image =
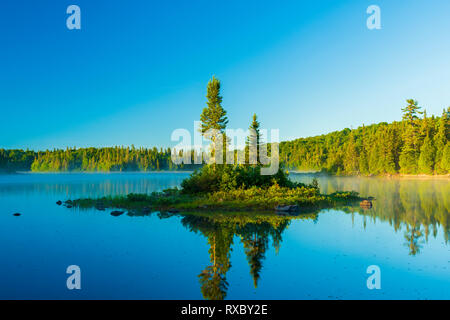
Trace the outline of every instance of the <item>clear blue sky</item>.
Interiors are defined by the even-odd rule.
[[[102,146],[121,145],[152,146],[174,146],[169,137],[175,128],[191,129],[205,104],[206,84],[213,73],[223,82],[223,106],[228,110],[231,128],[247,128],[252,114],[257,112],[264,128],[279,128],[282,140],[315,135],[375,122],[400,120],[405,98],[415,98],[431,114],[440,114],[443,108],[450,105],[450,1],[396,0],[381,1],[319,0],[309,1],[221,0],[124,1],[82,0],[3,0],[0,4],[0,147],[40,149],[71,146]],[[375,3],[381,7],[382,30],[368,30],[366,26],[366,7]],[[82,30],[66,29],[66,9],[72,3],[81,7]]]

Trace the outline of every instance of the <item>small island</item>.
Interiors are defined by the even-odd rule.
[[[176,188],[148,194],[129,194],[125,196],[105,197],[94,199],[88,198],[84,199],[68,200],[64,203],[67,208],[95,208],[102,211],[107,208],[122,209],[147,213],[158,211],[166,211],[172,213],[176,213],[180,211],[220,211],[235,212],[244,211],[288,213],[292,214],[319,208],[328,208],[353,204],[362,200],[356,192],[337,192],[329,195],[321,194],[317,187],[293,182],[287,179],[285,180],[286,184],[281,186],[276,179],[271,183],[265,186],[250,185],[246,186],[242,185],[236,188],[224,188],[219,190],[199,193],[189,193],[187,188],[180,189]],[[184,186],[191,183],[206,171],[211,170],[210,166],[205,166],[183,182]],[[243,178],[237,172],[251,170],[257,170],[257,168],[231,168],[237,179]],[[288,177],[281,170],[279,176]]]
[[[139,211],[146,213],[157,211],[166,211],[174,213],[181,211],[218,211],[237,212],[241,211],[276,212],[283,214],[291,214],[318,208],[328,208],[343,205],[362,200],[356,192],[337,192],[329,195],[321,194],[316,179],[309,185],[291,181],[288,173],[283,166],[278,166],[273,174],[265,174],[261,171],[268,166],[267,161],[262,158],[260,150],[267,147],[269,143],[263,143],[260,131],[260,124],[255,113],[250,126],[245,149],[242,152],[245,161],[241,163],[229,164],[230,154],[233,160],[238,159],[238,150],[228,150],[229,141],[225,131],[228,122],[227,113],[222,106],[222,98],[220,94],[220,81],[214,77],[209,82],[207,88],[207,107],[202,110],[200,133],[210,141],[211,154],[216,161],[203,165],[182,182],[181,188],[175,188],[149,194],[129,194],[125,196],[109,197],[94,199],[84,199],[66,200],[65,206],[71,208],[96,208],[102,211],[106,208],[123,209],[130,211]],[[217,157],[223,157],[221,161],[217,161]],[[211,131],[219,134],[212,136]]]

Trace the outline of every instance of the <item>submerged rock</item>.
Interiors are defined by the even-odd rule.
[[[58,205],[62,205],[62,200],[61,202],[60,200],[55,203]]]
[[[112,211],[110,214],[113,216],[114,216],[116,217],[121,215],[125,212],[123,211]]]
[[[95,206],[96,209],[100,211],[105,211],[105,207],[103,203],[97,203]]]
[[[278,212],[295,212],[299,211],[299,206],[297,205],[287,205],[285,206],[279,205],[275,207],[275,210]]]
[[[142,213],[147,214],[151,212],[151,209],[149,207],[145,207],[142,209]]]
[[[68,200],[64,202],[63,205],[67,208],[72,208],[73,206],[73,202],[72,200]]]
[[[21,216],[21,213],[14,213],[13,216]]]

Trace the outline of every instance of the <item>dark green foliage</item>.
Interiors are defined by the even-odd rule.
[[[213,166],[209,165],[195,171],[189,178],[184,180],[181,185],[184,193],[191,194],[206,193],[231,190],[239,188],[247,189],[252,187],[267,188],[275,184],[281,187],[295,188],[304,185],[300,183],[295,183],[289,180],[287,172],[280,168],[275,175],[261,175],[261,167],[244,165],[237,166],[229,165]]]
[[[222,145],[224,153],[224,162],[225,160],[227,140],[224,131],[228,122],[226,110],[222,106],[222,97],[220,94],[221,82],[213,76],[211,80],[208,82],[207,89],[207,107],[204,108],[200,116],[201,125],[200,130],[201,134],[211,141],[212,155],[216,155],[216,149],[218,145]],[[216,134],[222,134],[222,141],[216,141]]]
[[[35,152],[27,150],[26,151],[20,150],[10,150],[0,149],[0,172],[29,171],[32,164],[36,156]]]
[[[211,80],[208,82],[207,89],[207,107],[204,108],[200,116],[201,126],[200,130],[202,134],[205,134],[208,130],[213,129],[223,132],[226,127],[228,120],[226,116],[227,112],[223,109],[222,104],[222,98],[220,95],[220,88],[221,86],[220,81],[213,76]]]
[[[249,128],[250,132],[249,136],[247,137],[245,155],[246,163],[251,164],[260,164],[261,162],[259,158],[261,145],[260,123],[257,119],[257,115],[255,113],[252,118],[252,122]]]
[[[317,179],[318,178],[313,178],[313,179],[310,186],[318,190],[319,188],[319,183]]]

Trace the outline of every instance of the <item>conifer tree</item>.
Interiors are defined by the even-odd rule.
[[[417,126],[418,114],[421,114],[420,108],[417,101],[412,99],[408,99],[407,102],[408,105],[402,109],[403,113],[403,118],[405,126],[403,138],[404,142],[399,161],[400,161],[400,172],[408,174],[415,174],[417,171],[417,163],[419,155],[418,144],[419,133]]]
[[[255,159],[257,164],[261,164],[260,163],[259,155],[261,142],[260,129],[260,123],[257,119],[257,114],[253,114],[252,122],[249,128],[250,133],[248,138],[247,139],[246,157],[248,164],[252,160],[253,162]],[[253,154],[254,151],[257,154]]]
[[[362,175],[365,175],[369,174],[369,167],[366,152],[364,148],[361,149],[359,160],[359,170]]]
[[[357,173],[359,169],[358,166],[359,166],[358,159],[358,155],[355,144],[354,139],[354,135],[351,133],[348,141],[343,161],[344,161],[344,165],[345,173],[348,174],[353,174]]]
[[[395,159],[396,147],[396,135],[395,130],[391,127],[386,126],[386,127],[382,132],[382,139],[383,143],[381,144],[382,148],[382,152],[383,156],[381,160],[380,167],[382,168],[382,172],[392,174],[396,173]]]
[[[443,156],[441,162],[441,167],[443,171],[442,173],[450,173],[450,142],[447,142],[443,152]]]
[[[443,160],[444,150],[447,143],[450,137],[450,106],[447,110],[447,112],[444,108],[442,115],[439,120],[438,125],[437,132],[434,138],[434,144],[436,148],[436,155],[435,159],[436,167],[436,172],[439,174],[443,174],[447,172],[443,165]]]
[[[401,109],[403,113],[403,120],[404,120],[411,124],[414,124],[417,119],[418,121],[418,114],[424,113],[420,111],[421,107],[418,106],[418,102],[416,100],[412,99],[411,99],[406,100],[406,101],[408,105],[404,108]]]
[[[421,148],[420,157],[419,156],[418,167],[419,173],[432,174],[433,174],[434,170],[434,165],[435,149],[429,136],[427,135]]]
[[[381,173],[380,164],[380,158],[381,160],[383,156],[382,153],[382,149],[380,144],[379,141],[376,141],[370,150],[369,155],[368,164],[370,173],[374,174],[378,174]]]
[[[203,110],[200,117],[201,123],[200,131],[202,134],[204,136],[212,141],[212,152],[214,156],[216,147],[215,147],[218,142],[213,136],[208,136],[208,130],[217,130],[217,132],[223,135],[225,129],[228,122],[227,113],[222,106],[222,98],[220,92],[221,85],[220,81],[213,76],[211,80],[208,82],[207,89],[207,106]],[[224,144],[227,142],[225,140]]]

